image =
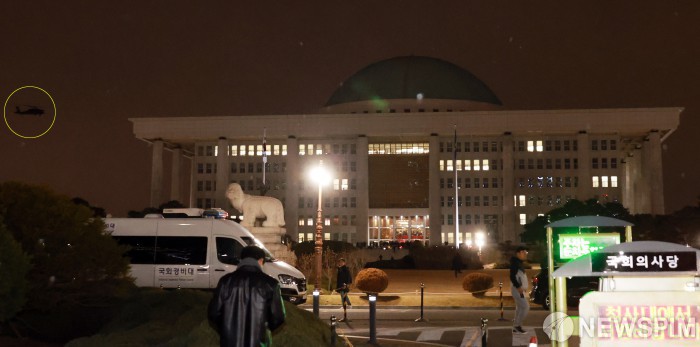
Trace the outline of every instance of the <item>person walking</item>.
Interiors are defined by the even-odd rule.
[[[523,263],[527,258],[528,252],[528,248],[522,246],[516,247],[515,255],[510,260],[510,271],[511,291],[516,307],[515,312],[515,316],[513,320],[513,333],[524,334],[527,332],[521,326],[529,311],[529,305],[526,292],[529,286],[527,276],[524,269]]]
[[[250,347],[271,346],[271,332],[279,327],[284,323],[286,314],[281,295],[280,287],[277,280],[265,274],[262,269],[265,254],[263,250],[256,246],[246,246],[241,252],[241,260],[236,271],[223,276],[218,283],[208,307],[208,318],[219,334],[221,347]]]
[[[350,272],[343,257],[338,260],[338,266],[336,282],[337,289],[336,290],[341,296],[341,303],[344,307],[348,306],[351,307],[352,305],[348,297],[349,286],[352,282],[352,277]]]
[[[454,271],[454,275],[456,279],[457,278],[459,273],[460,274],[461,274],[463,266],[463,264],[461,256],[458,249],[452,260],[452,267]]]

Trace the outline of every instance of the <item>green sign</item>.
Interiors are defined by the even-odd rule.
[[[620,235],[617,233],[588,233],[584,234],[559,234],[559,251],[560,259],[574,259],[586,254],[602,249],[608,246],[620,243]]]

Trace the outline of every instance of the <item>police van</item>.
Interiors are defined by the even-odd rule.
[[[256,245],[263,249],[266,255],[263,271],[280,282],[282,296],[291,303],[299,304],[306,301],[306,280],[304,275],[291,265],[275,259],[259,240],[254,237],[249,231],[234,221],[214,218],[183,218],[179,215],[174,218],[105,218],[106,230],[119,244],[128,246],[127,256],[131,259],[130,275],[134,278],[136,286],[171,288],[215,288],[222,276],[235,270],[240,261],[240,255],[242,248],[248,245]]]

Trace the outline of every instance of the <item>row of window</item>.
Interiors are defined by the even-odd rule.
[[[338,215],[330,216],[326,215],[323,219],[324,226],[338,226],[342,225],[345,226],[349,225],[354,226],[356,225],[356,216],[354,215],[346,216],[348,215]],[[298,226],[316,226],[316,216],[298,216]]]
[[[494,141],[476,141],[470,142],[440,142],[440,152],[453,152],[453,148],[457,152],[499,152],[501,146],[500,142]]]
[[[299,144],[299,155],[318,155],[341,154],[356,154],[356,144]]]
[[[528,195],[530,196],[522,195],[514,195],[514,206],[518,206],[522,207],[529,206],[552,206],[559,205],[568,201],[575,198],[575,196],[566,195],[562,197],[561,195],[555,195],[542,196]]]
[[[344,208],[349,207],[353,208],[357,206],[357,202],[356,197],[328,197],[323,200],[324,202],[324,207],[328,208],[333,207],[335,208],[342,207]],[[298,208],[310,208],[317,207],[317,199],[313,198],[309,198],[299,197],[298,202]]]
[[[439,171],[454,171],[456,168],[456,171],[481,171],[498,170],[498,160],[492,159],[478,159],[470,160],[472,159],[463,160],[457,159],[459,160],[439,160]]]
[[[569,169],[578,169],[578,158],[557,158],[553,159],[549,158],[545,159],[535,159],[531,158],[529,159],[518,159],[517,164],[517,169],[523,170],[526,169]]]
[[[502,182],[502,178],[496,177],[490,178],[481,178],[477,177],[473,178],[465,178],[457,177],[457,184],[458,188],[498,188],[501,182]],[[447,188],[449,189],[454,188],[454,178],[446,178],[448,179],[440,178],[440,188]]]
[[[326,232],[323,236],[324,240],[344,241],[352,243],[353,239],[353,233],[332,233]],[[301,231],[298,235],[298,242],[311,241],[315,241],[315,233],[301,233]]]
[[[597,188],[602,187],[602,188],[611,187],[615,188],[618,187],[618,177],[616,176],[592,176],[592,186],[593,188]]]
[[[486,207],[493,206],[500,206],[499,197],[497,196],[457,196],[458,206],[465,206],[469,207],[474,206],[482,206]],[[450,207],[454,206],[454,196],[446,196],[448,197],[440,196],[440,207],[446,207],[444,206]],[[448,202],[445,206],[445,199]]]
[[[517,187],[522,188],[578,188],[578,177],[571,177],[549,176],[539,176],[535,177],[517,177]]]
[[[380,143],[378,144],[369,144],[368,147],[369,148],[368,155],[384,155],[407,154],[425,154],[429,153],[429,143]]]
[[[285,144],[283,145],[234,145],[230,146],[230,156],[249,156],[278,155],[287,156],[287,145]]]
[[[333,190],[338,191],[357,190],[357,180],[355,179],[341,178],[333,179]],[[311,183],[304,180],[299,180],[299,189],[303,191],[307,188],[307,184],[312,184],[308,187],[312,189],[317,189],[317,186]]]
[[[467,214],[463,215],[458,215],[457,223],[461,225],[482,224],[482,220],[481,215],[477,214]],[[489,225],[498,224],[498,215],[494,214],[484,214],[483,217],[483,224]],[[455,219],[453,214],[448,214],[441,216],[444,222],[446,217],[446,225],[455,225]]]
[[[260,157],[264,155],[268,156],[273,155],[287,156],[287,145],[266,145],[260,144],[258,145],[232,145],[225,148],[230,156],[256,156]],[[299,155],[318,155],[341,154],[356,154],[356,144],[299,144]],[[219,145],[201,145],[197,147],[197,156],[201,157],[206,156],[218,156],[219,150]]]
[[[540,140],[534,141],[517,141],[517,151],[522,152],[532,152],[555,151],[578,151],[578,144],[577,140],[548,140],[544,141]]]

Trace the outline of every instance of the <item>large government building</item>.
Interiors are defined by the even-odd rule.
[[[664,214],[661,143],[678,127],[681,108],[644,108],[504,111],[498,97],[478,78],[454,64],[434,58],[413,56],[392,58],[369,65],[346,80],[316,114],[209,116],[130,119],[136,137],[152,145],[151,205],[156,206],[167,200],[181,200],[199,208],[222,207],[234,216],[239,214],[224,197],[228,184],[238,182],[247,194],[275,196],[284,203],[287,234],[298,240],[312,240],[318,203],[318,185],[309,179],[307,173],[321,162],[332,172],[332,182],[323,189],[324,238],[359,243],[419,240],[433,244],[462,242],[470,244],[484,234],[489,242],[518,241],[523,224],[571,199],[595,198],[602,202],[619,201],[633,213]],[[164,156],[172,156],[170,169],[164,167]],[[170,186],[166,187],[164,176],[169,169]]]

